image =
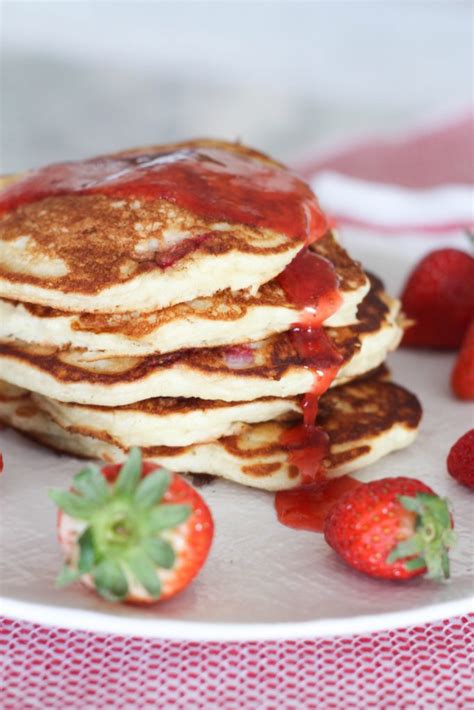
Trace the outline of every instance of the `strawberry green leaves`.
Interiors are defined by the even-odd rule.
[[[107,484],[98,467],[91,465],[83,469],[74,477],[73,486],[73,490],[68,492],[55,489],[50,490],[49,495],[59,508],[72,517],[82,520],[89,520],[95,511],[101,507],[107,499],[109,495],[109,490]]]
[[[94,509],[88,500],[74,493],[70,492],[61,491],[54,489],[49,492],[49,496],[56,505],[67,514],[72,517],[81,520],[90,520],[94,512]]]
[[[434,494],[420,493],[413,497],[404,495],[399,495],[399,501],[404,509],[416,514],[415,531],[413,535],[397,544],[387,557],[387,562],[392,563],[399,559],[409,558],[404,565],[408,571],[427,567],[426,577],[430,579],[446,579],[450,576],[448,550],[456,543],[456,536],[452,529],[451,517],[447,501]]]
[[[78,580],[83,575],[77,570],[79,569],[74,569],[68,565],[64,565],[58,576],[56,580],[56,585],[58,588],[66,586]]]
[[[164,529],[176,527],[187,519],[190,513],[190,507],[186,505],[167,504],[165,505],[161,505],[150,511],[147,521],[148,528],[151,533],[156,533]]]
[[[71,518],[81,522],[75,527],[82,530],[77,539],[73,553],[58,577],[57,585],[64,586],[86,575],[90,576],[98,593],[110,601],[124,600],[135,587],[143,588],[152,600],[159,599],[161,592],[159,569],[172,569],[176,559],[175,551],[169,541],[161,535],[166,531],[173,530],[188,519],[192,511],[191,506],[167,503],[163,499],[171,484],[172,478],[170,473],[160,468],[144,475],[140,449],[134,448],[119,471],[115,482],[109,482],[104,475],[96,466],[88,465],[74,477],[71,491],[50,490],[50,497],[62,511]]]
[[[92,573],[92,577],[97,591],[101,596],[110,601],[121,601],[127,596],[128,590],[128,584],[127,579],[121,565],[115,560],[111,560],[103,559],[98,565],[93,568]]]
[[[158,469],[142,479],[135,492],[134,499],[135,503],[141,507],[146,509],[151,507],[161,500],[170,483],[170,474],[164,469]]]
[[[147,553],[146,549],[137,547],[132,549],[127,557],[127,565],[137,581],[144,587],[153,599],[158,599],[161,592],[161,586],[160,581],[156,573],[155,565],[153,561]]]
[[[90,465],[80,471],[74,478],[74,489],[77,491],[87,500],[98,505],[102,504],[107,498],[109,493],[107,483],[97,466]]]
[[[142,458],[140,449],[135,447],[130,450],[129,457],[122,466],[117,480],[115,484],[114,491],[116,495],[120,495],[131,497],[135,491],[141,477],[142,469]]]
[[[87,527],[79,538],[79,546],[80,554],[77,567],[78,571],[81,575],[91,571],[96,561],[93,532],[91,527]]]
[[[174,566],[175,560],[175,553],[170,543],[160,538],[157,537],[148,539],[144,542],[144,548],[147,554],[153,561],[157,565],[166,569],[170,569]]]

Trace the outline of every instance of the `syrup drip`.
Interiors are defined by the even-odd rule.
[[[289,300],[296,306],[302,309],[298,323],[294,324],[290,335],[294,348],[314,374],[314,384],[311,390],[303,399],[304,422],[308,425],[314,424],[316,418],[318,398],[326,391],[336,375],[342,360],[321,327],[324,321],[337,311],[341,303],[341,296],[338,290],[338,277],[332,264],[326,259],[304,248],[277,278],[280,285],[284,290]]]
[[[328,452],[329,448],[329,439],[327,434],[320,428],[313,424],[309,425],[301,424],[287,429],[280,435],[280,443],[287,451],[288,460],[291,465],[297,468],[300,475],[302,484],[308,484],[312,483],[322,475],[322,463]]]
[[[298,355],[313,373],[313,385],[310,391],[302,397],[303,424],[284,431],[279,442],[284,446],[291,445],[288,452],[288,461],[298,469],[303,483],[313,482],[323,474],[322,463],[329,450],[328,437],[315,423],[318,410],[318,398],[327,390],[338,371],[343,360],[320,325],[337,310],[341,302],[337,276],[331,262],[304,248],[278,278],[279,283],[292,303],[302,309],[299,322],[294,324],[290,333],[292,344]]]
[[[283,447],[288,447],[288,457],[289,463],[298,469],[303,484],[312,482],[325,475],[322,464],[329,451],[329,440],[327,434],[319,427],[315,425],[318,408],[319,397],[327,390],[338,371],[342,360],[341,356],[336,350],[322,328],[315,329],[294,327],[290,334],[293,344],[299,355],[307,363],[307,367],[313,372],[314,380],[312,389],[302,397],[303,424],[295,426],[285,431],[280,437],[280,442]]]
[[[275,506],[279,522],[291,528],[322,532],[327,515],[335,503],[346,493],[363,484],[348,475],[321,482],[308,486],[286,491],[279,491],[275,498]]]
[[[306,365],[312,372],[314,376],[313,388],[303,397],[302,403],[304,423],[308,425],[314,424],[317,414],[319,397],[326,391],[337,374],[343,359],[326,334],[323,328],[315,329],[304,327],[293,327],[290,335],[293,345],[301,359],[305,361]]]
[[[322,462],[328,453],[329,447],[328,438],[324,431],[315,425],[318,409],[319,397],[326,391],[337,374],[343,359],[330,340],[322,327],[316,328],[304,325],[294,325],[290,333],[292,343],[299,357],[305,362],[305,366],[313,372],[313,387],[302,397],[303,423],[285,431],[280,437],[280,442],[284,447],[291,443],[288,453],[288,461],[297,468],[300,474],[302,483],[312,482],[323,475]]]
[[[284,446],[289,446],[288,455],[289,462],[298,469],[303,483],[313,482],[323,475],[322,462],[329,451],[328,437],[315,423],[318,410],[318,398],[328,389],[339,369],[342,359],[322,328],[322,323],[339,308],[341,302],[337,275],[331,262],[304,248],[278,278],[279,283],[292,303],[302,309],[298,323],[293,324],[290,334],[291,341],[296,352],[313,374],[313,385],[310,391],[302,397],[303,424],[284,431],[279,442]]]
[[[117,198],[162,199],[172,202],[210,221],[238,223],[271,229],[302,240],[308,244],[322,236],[327,230],[327,222],[309,186],[289,171],[255,159],[215,147],[182,147],[166,153],[153,152],[137,155],[108,155],[87,160],[50,165],[32,172],[21,180],[5,188],[0,194],[0,213],[11,211],[23,205],[54,196],[77,194],[102,194]]]
[[[289,301],[302,310],[298,320],[298,326],[305,326],[317,328],[328,318],[337,311],[341,303],[341,298],[338,288],[338,278],[334,268],[330,261],[305,248],[301,251],[277,278],[278,283],[283,289]]]

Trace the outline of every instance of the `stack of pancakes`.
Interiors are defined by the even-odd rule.
[[[52,166],[6,181],[0,194],[0,420],[58,450],[109,461],[123,461],[130,446],[142,446],[145,456],[179,472],[212,474],[257,488],[276,490],[294,487],[323,475],[342,475],[412,442],[422,413],[415,396],[388,380],[383,364],[388,353],[398,345],[402,334],[398,301],[387,295],[381,282],[353,261],[326,227],[314,196],[304,183],[266,156],[234,143],[195,141],[176,145],[142,149],[86,161]],[[337,289],[311,288],[310,299],[303,303],[292,286],[314,266],[314,285],[322,273],[333,275]]]

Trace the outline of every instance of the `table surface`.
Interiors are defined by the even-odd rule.
[[[397,631],[381,632],[366,636],[343,636],[332,639],[245,643],[186,643],[103,636],[39,626],[4,619],[0,624],[0,675],[6,687],[1,704],[2,710],[45,708],[52,710],[121,710],[155,708],[182,710],[194,709],[259,710],[341,709],[392,708],[403,710],[466,710],[474,706],[473,671],[474,619],[473,615]]]

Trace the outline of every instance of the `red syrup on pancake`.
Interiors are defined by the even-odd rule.
[[[314,328],[320,327],[324,321],[337,311],[341,303],[341,298],[338,288],[338,278],[332,263],[325,258],[306,248],[301,250],[293,260],[276,279],[291,303],[301,309],[298,320],[297,327],[310,326]]]
[[[0,213],[5,213],[26,204],[54,196],[78,194],[87,195],[100,194],[118,198],[133,198],[147,200],[162,199],[173,203],[209,221],[236,223],[273,230],[301,240],[309,244],[321,237],[327,230],[326,219],[308,185],[292,173],[277,166],[218,147],[196,146],[183,146],[166,152],[153,151],[143,154],[106,155],[86,160],[50,165],[31,172],[17,182],[6,187],[0,194]],[[191,248],[199,246],[194,243]]]
[[[347,475],[341,477],[315,483],[313,485],[285,491],[279,491],[275,498],[275,506],[279,522],[291,528],[321,532],[323,531],[326,517],[333,505],[344,495],[355,488],[364,484]]]
[[[295,327],[291,332],[291,338],[300,357],[313,372],[314,382],[312,389],[302,398],[303,418],[303,423],[285,430],[280,437],[280,442],[287,451],[289,465],[297,468],[303,484],[307,484],[315,481],[324,476],[323,462],[329,452],[329,440],[327,434],[315,424],[317,414],[319,397],[327,390],[339,369],[342,359],[334,347],[323,329],[301,328]]]
[[[301,424],[285,429],[280,436],[280,443],[286,451],[290,468],[294,467],[300,476],[301,483],[304,485],[311,484],[321,476],[324,476],[323,461],[328,454],[329,446],[329,442],[327,434],[319,427],[313,424]]]
[[[297,323],[293,324],[290,335],[295,349],[308,368],[313,372],[314,378],[313,388],[303,399],[304,424],[314,424],[317,412],[317,400],[327,389],[336,375],[341,364],[342,359],[321,327],[324,321],[337,311],[342,301],[338,288],[338,277],[332,264],[326,259],[312,252],[308,249],[303,249],[277,278],[278,282],[293,305],[302,309]]]
[[[293,344],[299,356],[313,375],[313,385],[310,391],[303,396],[302,403],[304,423],[308,426],[314,424],[317,415],[319,398],[329,387],[339,370],[343,359],[330,340],[323,328],[299,327],[295,326],[290,334]]]
[[[300,359],[313,374],[313,385],[310,391],[302,398],[303,424],[288,429],[281,435],[280,442],[287,451],[289,464],[298,470],[303,484],[311,483],[324,475],[323,462],[329,452],[329,441],[326,433],[316,425],[319,397],[326,391],[337,374],[342,362],[342,358],[326,334],[322,326],[323,322],[338,310],[342,300],[338,288],[338,277],[332,264],[326,259],[312,252],[308,249],[303,249],[295,258],[282,274],[277,277],[289,300],[301,310],[298,322],[293,324],[290,335],[294,347]]]

